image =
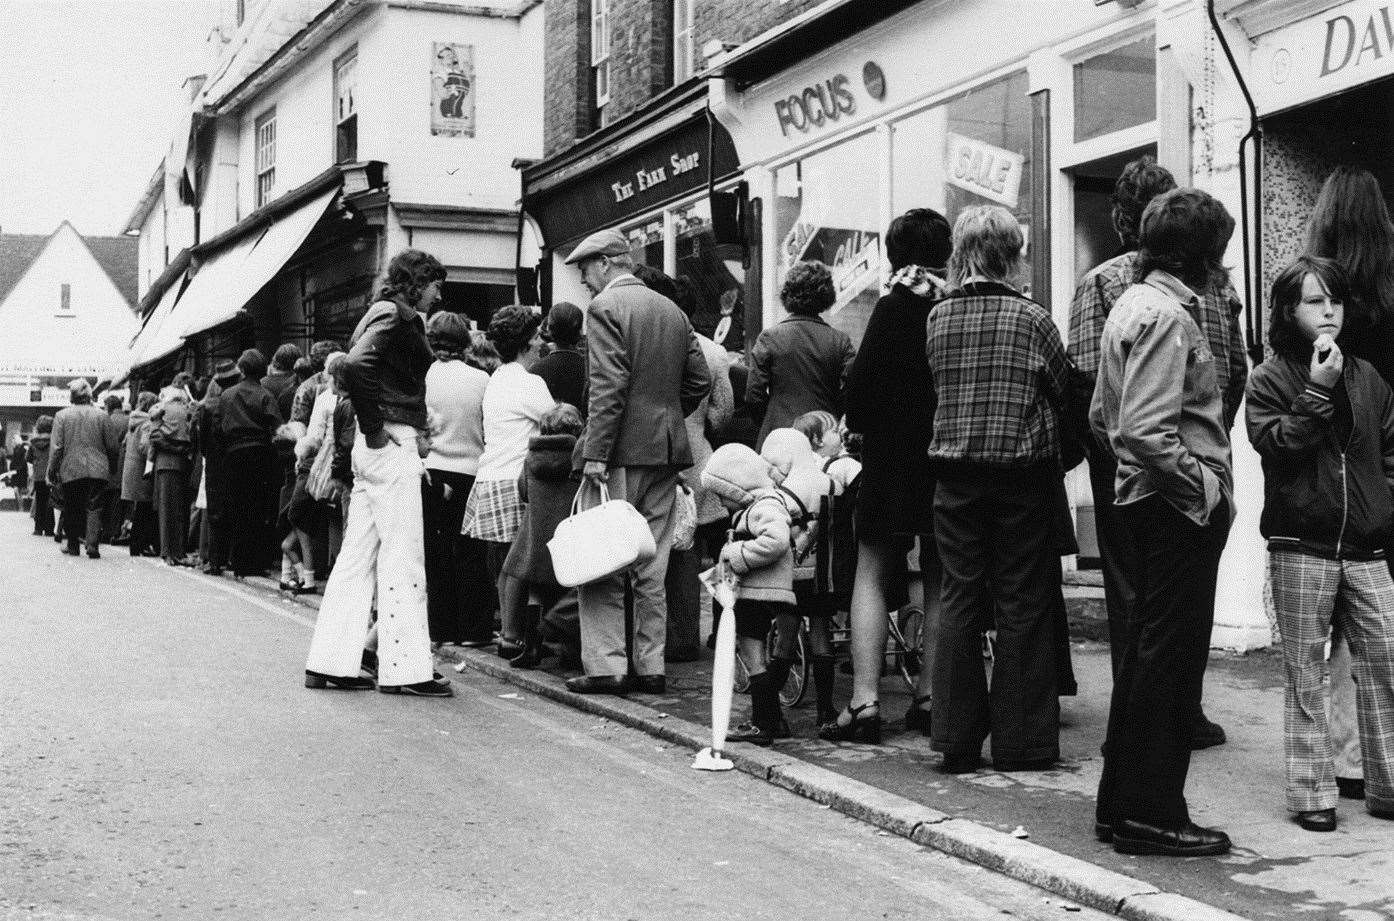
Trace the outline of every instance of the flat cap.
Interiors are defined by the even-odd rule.
[[[596,232],[585,238],[565,260],[565,264],[574,264],[591,257],[624,255],[630,253],[630,245],[625,236],[618,231],[611,229]]]

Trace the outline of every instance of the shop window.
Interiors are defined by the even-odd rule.
[[[1081,142],[1120,130],[1148,123],[1156,119],[1156,52],[1154,35],[1150,35],[1077,64],[1073,68],[1074,122],[1074,141]]]
[[[256,195],[255,204],[258,208],[270,201],[275,182],[276,132],[276,112],[275,107],[258,116],[254,124]]]
[[[487,329],[490,319],[499,308],[516,302],[514,287],[507,285],[447,281],[442,287],[441,309],[463,314],[476,324],[477,329]]]
[[[593,94],[595,108],[599,117],[610,98],[610,55],[611,51],[609,11],[609,0],[591,0],[591,61]]]
[[[674,210],[673,226],[676,239],[676,275],[687,278],[696,302],[691,317],[694,329],[729,350],[740,351],[744,346],[744,270],[739,247],[718,245],[713,226],[710,201],[704,198]]]
[[[684,82],[693,75],[695,52],[693,44],[693,0],[673,0],[673,83],[678,84]]]
[[[356,47],[335,62],[334,69],[334,119],[336,128],[335,163],[353,162],[357,160],[357,120],[355,99],[356,91]]]
[[[799,261],[822,261],[831,269],[837,293],[836,302],[825,318],[859,344],[871,311],[880,294],[882,268],[881,187],[877,140],[874,134],[863,134],[778,169],[776,176],[776,283],[780,286],[790,266]]]
[[[1032,202],[1031,168],[1032,116],[1026,72],[1016,72],[965,92],[955,98],[894,123],[892,141],[892,208],[898,214],[915,207],[930,207],[942,213],[952,224],[965,208],[976,205],[1002,205],[1014,213],[1029,243]],[[1022,276],[1014,281],[1023,292],[1030,293],[1030,268],[1024,262]]]

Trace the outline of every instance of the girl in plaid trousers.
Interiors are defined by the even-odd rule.
[[[1336,828],[1337,789],[1323,687],[1324,645],[1334,617],[1349,640],[1356,674],[1357,712],[1366,780],[1366,807],[1373,816],[1394,820],[1394,584],[1384,552],[1394,539],[1394,394],[1368,362],[1343,354],[1340,344],[1348,282],[1335,261],[1304,256],[1283,270],[1272,285],[1270,343],[1276,355],[1255,369],[1248,386],[1247,421],[1250,440],[1261,456],[1265,477],[1265,499],[1260,528],[1269,545],[1272,591],[1281,634],[1286,674],[1285,739],[1288,808],[1301,828],[1327,832]]]

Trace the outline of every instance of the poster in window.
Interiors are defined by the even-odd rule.
[[[433,43],[431,71],[431,135],[446,137],[473,137],[475,133],[475,77],[472,45],[457,43]]]

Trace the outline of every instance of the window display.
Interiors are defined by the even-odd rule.
[[[776,171],[775,196],[777,246],[776,283],[781,286],[788,268],[797,262],[810,260],[824,262],[832,271],[837,298],[825,319],[859,344],[869,316],[879,296],[882,278],[881,171],[878,167],[878,146],[875,134],[865,134],[815,153]]]

